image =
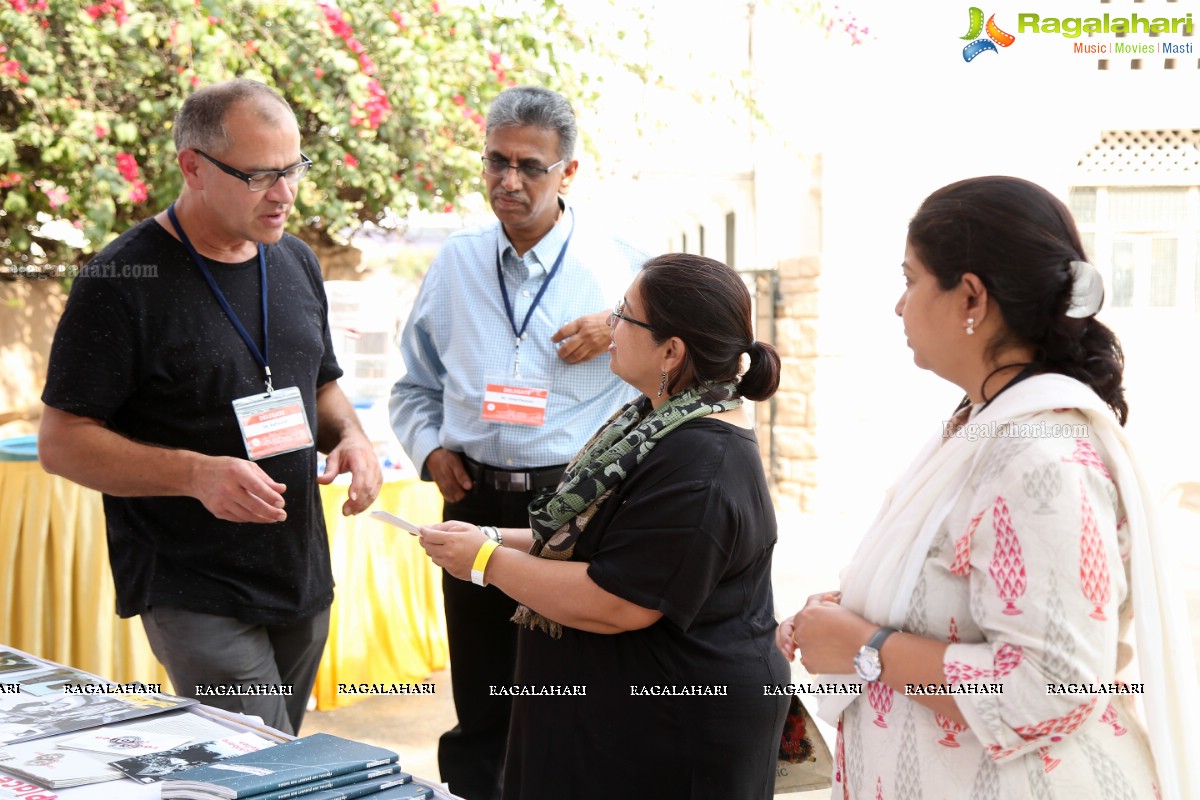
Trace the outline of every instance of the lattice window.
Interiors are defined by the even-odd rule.
[[[1115,183],[1162,184],[1175,185],[1200,183],[1200,129],[1166,130],[1110,130],[1103,133],[1100,141],[1085,153],[1079,164],[1081,176],[1089,178],[1076,183],[1101,185]]]
[[[1200,129],[1168,130],[1109,130],[1082,156],[1076,177],[1068,195],[1068,203],[1079,229],[1086,252],[1105,278],[1108,309],[1171,309],[1200,313]]]

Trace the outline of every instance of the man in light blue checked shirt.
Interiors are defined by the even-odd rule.
[[[562,200],[579,166],[573,155],[577,131],[574,113],[564,97],[543,88],[524,86],[503,91],[490,106],[482,170],[496,223],[452,234],[438,254],[424,281],[402,336],[401,347],[407,372],[393,387],[389,408],[394,431],[424,479],[436,482],[445,500],[443,518],[501,527],[529,528],[527,508],[537,490],[556,486],[564,467],[601,424],[636,393],[609,370],[609,314],[648,255],[594,226]],[[491,685],[512,684],[516,650],[515,602],[494,588],[478,586],[444,575],[443,585],[458,726],[441,737],[438,751],[441,777],[455,793],[471,800],[499,799],[511,700],[488,692]]]

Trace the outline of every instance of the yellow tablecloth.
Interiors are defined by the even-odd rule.
[[[336,587],[328,641],[316,682],[317,708],[328,709],[350,704],[363,697],[337,693],[337,683],[416,683],[447,664],[448,650],[441,587],[441,570],[432,564],[413,535],[366,516],[343,517],[340,512],[347,486],[335,485],[321,487],[326,520],[331,536],[331,551]],[[441,496],[434,484],[415,480],[385,483],[374,506],[421,524],[441,520]]]
[[[0,641],[54,662],[64,663],[122,682],[167,682],[166,673],[152,655],[138,619],[119,619],[115,613],[115,594],[108,562],[101,494],[44,472],[37,462],[0,462]]]
[[[168,683],[165,672],[152,655],[139,620],[118,618],[107,550],[101,494],[44,472],[36,462],[0,462],[0,641],[24,651],[116,680]],[[362,516],[348,519],[339,515],[346,489],[345,485],[321,486],[337,586],[329,640],[316,684],[319,708],[331,708],[354,701],[355,697],[336,695],[338,682],[415,682],[447,664],[447,650],[439,573],[409,535]],[[422,523],[440,519],[440,497],[434,485],[414,480],[385,483],[377,506]]]

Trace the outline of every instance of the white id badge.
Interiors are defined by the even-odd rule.
[[[280,454],[313,447],[314,442],[300,392],[297,387],[287,387],[268,394],[258,394],[234,400],[233,405],[249,459],[254,461]]]
[[[481,414],[482,421],[523,425],[539,427],[545,424],[549,395],[548,382],[529,376],[490,376],[485,385]]]

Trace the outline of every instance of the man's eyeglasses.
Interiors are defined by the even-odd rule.
[[[504,179],[509,169],[515,170],[522,179],[529,181],[536,181],[544,178],[554,169],[565,163],[565,160],[561,160],[547,167],[534,166],[529,164],[511,165],[504,159],[485,156],[481,158],[484,171],[491,176]]]
[[[653,328],[648,324],[624,315],[621,313],[624,306],[624,299],[617,304],[615,308],[610,314],[608,321],[608,327],[613,328],[616,320],[619,319],[653,332]]]
[[[281,177],[290,185],[295,186],[309,170],[313,162],[301,153],[301,162],[281,170],[265,170],[247,173],[232,167],[198,149],[194,151],[202,156],[223,172],[245,182],[250,192],[258,192],[265,191],[273,187]]]

